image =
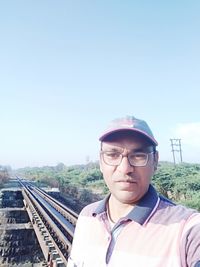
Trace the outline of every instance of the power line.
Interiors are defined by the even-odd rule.
[[[173,138],[174,139],[170,139],[171,143],[173,157],[174,165],[176,165],[176,157],[177,153],[176,155],[175,152],[179,152],[180,161],[182,164],[182,154],[181,143],[181,139]]]

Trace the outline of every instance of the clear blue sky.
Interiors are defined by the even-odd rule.
[[[1,101],[0,110],[1,121],[0,142],[0,165],[9,165],[13,167],[53,165],[62,162],[67,165],[85,163],[88,156],[90,160],[97,160],[99,146],[98,137],[109,121],[119,116],[132,115],[146,120],[150,125],[159,143],[160,159],[173,161],[169,138],[182,138],[183,161],[200,163],[200,18],[200,1],[171,0],[167,1],[106,1],[62,1],[44,0],[24,1],[8,1],[0,2],[0,97]]]

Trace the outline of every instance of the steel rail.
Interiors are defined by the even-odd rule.
[[[47,262],[49,263],[49,266],[65,266],[67,265],[67,261],[57,244],[52,236],[51,230],[50,232],[37,210],[37,209],[25,190],[27,189],[23,189],[22,192],[25,201],[26,209],[30,218],[31,221],[36,235],[41,248],[46,261]],[[61,257],[62,261],[60,261],[59,257]],[[70,243],[69,246],[71,245]]]
[[[61,203],[59,201],[55,200],[45,192],[43,190],[39,189],[31,184],[23,181],[17,177],[23,189],[22,191],[25,201],[26,208],[33,225],[35,232],[42,249],[44,256],[47,261],[58,262],[55,266],[66,266],[67,262],[67,258],[71,249],[71,245],[73,238],[74,229],[78,215],[70,209],[66,207]],[[59,255],[62,260],[58,261]]]
[[[37,187],[33,187],[33,190],[39,194],[40,195],[46,200],[61,214],[71,223],[75,226],[78,218],[78,214],[76,213],[72,210],[64,205],[59,201],[49,195],[43,190]]]

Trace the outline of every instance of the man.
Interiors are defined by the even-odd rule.
[[[71,254],[68,262],[68,266],[101,267],[107,266],[116,267],[130,267],[134,266],[139,267],[200,267],[200,213],[182,206],[176,205],[159,195],[150,183],[158,163],[158,153],[156,150],[157,143],[149,127],[145,121],[129,116],[113,121],[109,128],[101,135],[100,168],[106,184],[109,189],[110,193],[106,198],[101,201],[91,204],[85,207],[80,214],[76,227]]]

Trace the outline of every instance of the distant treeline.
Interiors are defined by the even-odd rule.
[[[94,201],[103,197],[108,191],[104,183],[102,175],[100,171],[98,162],[82,165],[66,166],[62,163],[60,163],[56,166],[52,167],[51,166],[17,169],[17,174],[22,177],[36,181],[38,185],[48,185],[52,187],[58,187],[62,193],[64,195],[73,202],[78,202],[80,205],[79,209],[90,202]],[[180,203],[196,209],[200,211],[200,164],[189,164],[185,163],[174,166],[172,163],[166,162],[160,162],[156,174],[154,175],[152,183],[157,189],[159,193],[177,203]]]

